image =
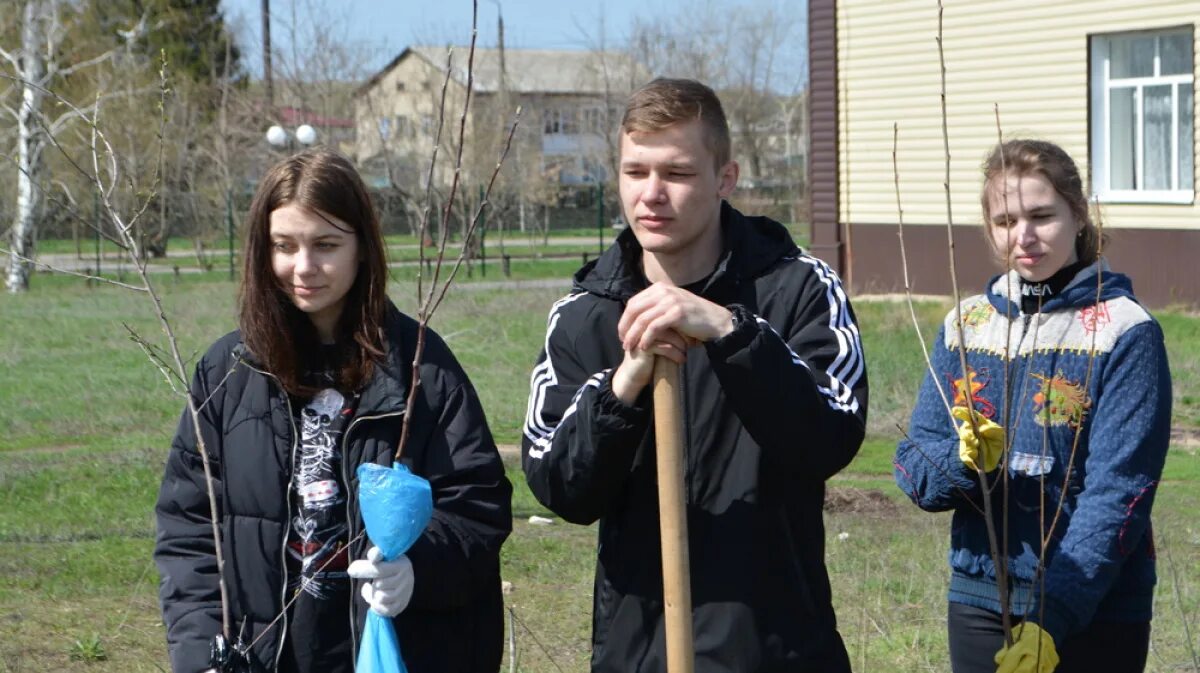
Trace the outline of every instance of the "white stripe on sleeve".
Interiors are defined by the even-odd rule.
[[[553,364],[550,346],[551,337],[558,325],[563,307],[587,294],[583,292],[576,292],[563,297],[552,305],[547,320],[547,330],[544,345],[545,358],[535,366],[530,378],[530,392],[523,435],[536,446],[529,451],[532,458],[541,458],[548,449],[558,425],[576,410],[576,402],[584,389],[590,386],[598,386],[604,372],[592,376],[577,390],[572,403],[557,422],[553,423],[545,418],[547,394],[552,387],[558,385],[558,377]]]

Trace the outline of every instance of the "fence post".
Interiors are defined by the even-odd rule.
[[[597,222],[598,244],[598,255],[602,255],[604,248],[604,187],[602,182],[597,182]]]
[[[235,279],[234,258],[234,229],[232,197],[232,189],[227,187],[226,194],[226,212],[228,239],[229,265],[229,278],[231,281]]]

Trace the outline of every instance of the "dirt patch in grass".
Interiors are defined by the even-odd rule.
[[[505,444],[501,443],[496,446],[501,456],[503,461],[508,464],[520,465],[521,449],[519,445],[513,444]]]
[[[1171,446],[1182,448],[1195,449],[1200,446],[1200,429],[1196,428],[1182,427],[1173,427],[1171,430]]]
[[[899,512],[899,506],[880,490],[849,487],[836,487],[827,489],[824,507],[825,512],[864,514],[883,516],[890,516]]]
[[[900,511],[900,506],[881,491],[876,489],[868,489],[846,486],[831,486],[827,488],[824,506],[825,511],[833,513],[848,513],[887,516],[894,515]],[[520,446],[500,443],[498,449],[506,465],[511,467],[520,465]]]

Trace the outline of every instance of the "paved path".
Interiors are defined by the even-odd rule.
[[[95,267],[95,258],[78,259],[73,255],[40,255],[35,263],[39,271],[48,270],[52,272],[91,273]],[[148,266],[148,271],[153,274],[175,273],[186,274],[202,273],[202,269],[195,265],[194,257],[185,265],[176,265],[161,263],[153,263]],[[517,261],[536,261],[579,260],[582,264],[582,257],[579,253],[558,254],[550,253],[537,257],[526,254],[509,254],[510,259]],[[126,274],[137,275],[128,260],[118,264],[117,259],[112,259],[102,259],[101,268],[104,274],[110,274],[117,269],[123,269]],[[408,267],[419,265],[417,259],[389,263],[389,268]],[[499,256],[488,255],[487,262],[488,266],[498,269],[501,263]],[[444,259],[443,269],[453,266],[458,255]],[[218,272],[228,269],[227,263],[214,265],[213,271]],[[481,261],[477,257],[472,264],[479,265]],[[592,251],[588,259],[595,257]],[[0,259],[4,258],[4,254],[0,254]]]
[[[48,253],[36,255],[35,261],[40,268],[51,267],[55,269],[73,272],[82,272],[95,267],[95,255],[85,252],[82,259],[74,253]],[[543,245],[539,236],[534,242],[534,246],[539,249],[563,247],[598,245],[597,237],[552,237]],[[505,243],[509,256],[516,260],[536,259],[530,251],[529,239],[524,235],[506,237]],[[195,251],[188,249],[173,249],[166,252],[167,259],[187,260],[186,265],[180,264],[180,273],[195,273],[199,271],[195,264]],[[107,251],[101,255],[101,268],[107,270],[122,267],[128,270],[132,268],[123,252]],[[489,239],[488,249],[489,259],[499,261],[497,237],[493,234]],[[174,272],[173,265],[159,262],[150,265],[150,271],[157,273]],[[578,253],[550,253],[541,255],[541,259],[578,258]],[[416,251],[419,246],[415,244],[388,245],[389,251]],[[207,250],[208,254],[224,256],[228,251],[227,247],[219,246]],[[447,259],[456,259],[459,249],[453,243],[447,251]],[[416,265],[416,259],[390,263],[394,266]],[[609,245],[614,241],[607,231],[604,245]],[[587,254],[594,255],[594,248]]]

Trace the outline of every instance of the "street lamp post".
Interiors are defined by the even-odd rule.
[[[266,141],[273,147],[283,149],[291,149],[296,142],[305,147],[314,145],[317,141],[317,133],[314,127],[308,124],[301,124],[291,133],[281,125],[276,124],[269,127],[265,134]],[[233,197],[232,190],[228,190],[226,197],[226,213],[229,255],[229,275],[233,280],[235,267],[234,260],[235,256],[234,239]]]
[[[266,139],[269,144],[278,148],[290,148],[294,141],[306,147],[315,144],[317,140],[317,133],[314,127],[308,124],[304,124],[297,127],[294,132],[290,132],[280,125],[273,125],[266,131]]]

